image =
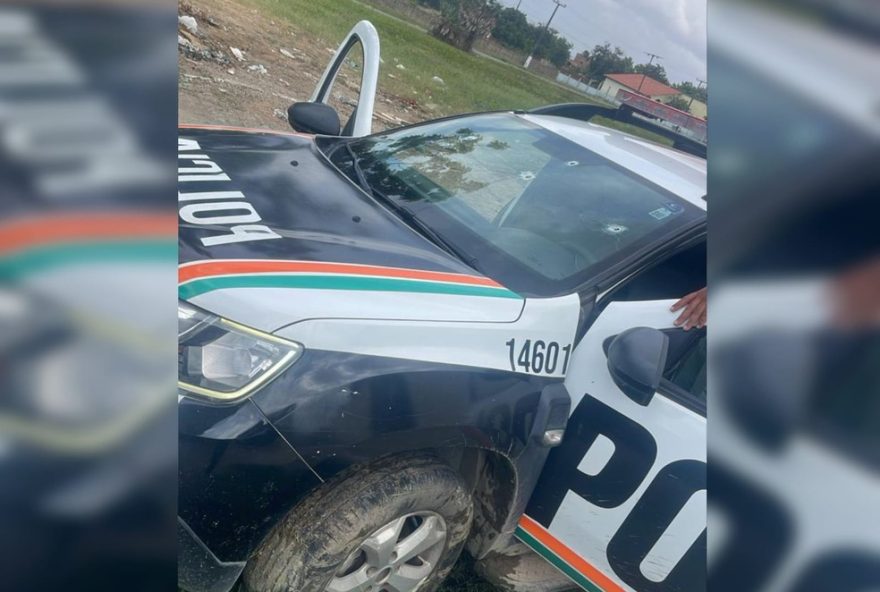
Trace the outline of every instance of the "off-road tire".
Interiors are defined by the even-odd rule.
[[[445,547],[436,568],[417,592],[433,592],[448,574],[458,557],[469,533],[473,516],[473,499],[458,473],[438,459],[424,456],[405,456],[371,465],[334,483],[319,489],[296,507],[273,529],[247,564],[243,578],[243,589],[247,592],[323,592],[342,564],[372,532],[398,517],[421,511],[434,512],[445,520],[447,531]]]

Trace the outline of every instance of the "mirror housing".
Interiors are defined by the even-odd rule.
[[[292,128],[299,132],[335,136],[340,135],[341,124],[338,114],[334,108],[324,103],[318,102],[296,102],[288,108],[288,120]]]
[[[621,391],[639,405],[647,406],[659,387],[665,367],[668,351],[668,336],[657,329],[646,327],[635,327],[627,330],[614,337],[607,349],[607,366],[614,381]]]

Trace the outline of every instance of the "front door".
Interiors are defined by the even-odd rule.
[[[587,591],[696,591],[706,589],[706,425],[705,417],[706,361],[705,330],[683,331],[672,326],[677,313],[670,312],[671,300],[642,302],[612,302],[605,307],[573,353],[565,383],[572,399],[572,411],[562,446],[552,451],[518,530],[518,537]],[[625,393],[627,381],[615,380],[609,369],[607,352],[614,337],[637,326],[660,330],[666,338],[665,362],[649,359],[632,361],[638,366],[657,364],[658,386],[643,398]],[[648,331],[650,337],[662,338],[656,331]]]

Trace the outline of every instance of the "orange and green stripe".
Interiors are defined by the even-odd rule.
[[[185,300],[217,289],[236,288],[298,288],[423,293],[475,296],[520,299],[518,295],[488,278],[473,275],[381,266],[309,261],[247,260],[212,260],[181,265],[179,269],[179,296]]]
[[[592,592],[625,592],[624,589],[595,567],[591,565],[576,553],[557,539],[543,527],[528,516],[522,515],[516,530],[516,535],[523,543],[527,545],[585,590]]]

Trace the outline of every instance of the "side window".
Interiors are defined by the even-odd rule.
[[[706,242],[705,240],[680,251],[661,261],[602,296],[582,318],[586,319],[579,328],[576,338],[578,342],[583,338],[592,323],[610,302],[629,302],[677,299],[705,287],[707,283],[707,261]],[[670,338],[674,340],[674,335],[670,334]]]
[[[664,331],[669,338],[669,347],[667,359],[659,392],[664,395],[697,412],[705,414],[707,383],[707,334],[705,329],[686,331],[679,329],[672,329]]]
[[[676,356],[669,356],[663,378],[690,394],[705,403],[706,397],[706,377],[707,363],[706,330],[694,331],[693,338],[686,349]],[[690,333],[680,330],[675,330],[684,333]],[[670,354],[674,353],[670,347]]]
[[[702,242],[675,254],[643,272],[619,288],[611,295],[611,299],[617,301],[634,301],[672,299],[676,299],[707,286],[707,260],[706,243]]]

